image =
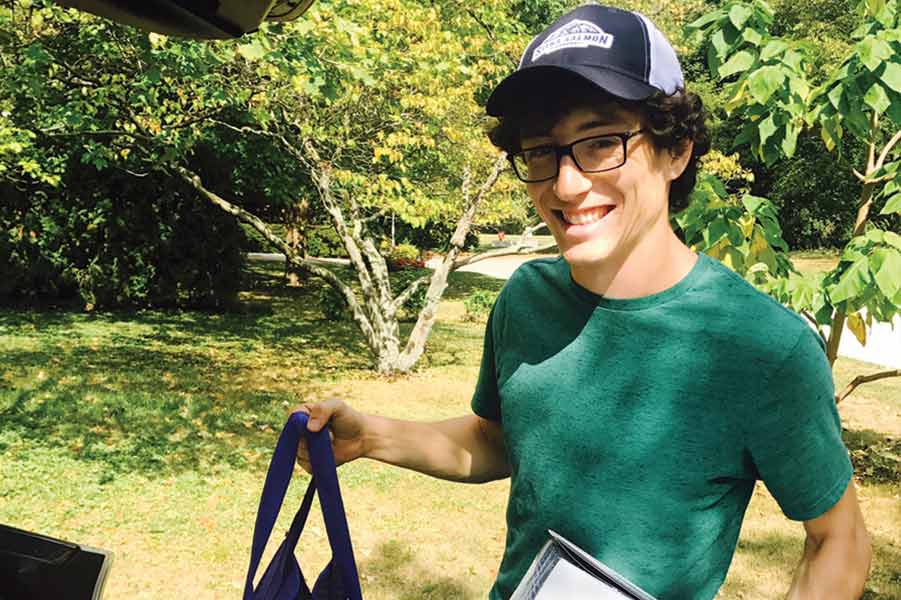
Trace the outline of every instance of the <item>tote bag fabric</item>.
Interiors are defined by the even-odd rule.
[[[327,427],[316,433],[307,431],[307,415],[299,412],[291,415],[278,440],[265,481],[254,529],[251,557],[246,578],[243,600],[362,600],[358,575],[337,478],[336,466]],[[262,555],[275,523],[293,473],[296,451],[301,436],[306,436],[313,476],[303,500],[284,539],[255,590],[253,583]],[[310,510],[314,493],[318,493],[333,557],[316,581],[311,591],[296,559],[294,551]]]

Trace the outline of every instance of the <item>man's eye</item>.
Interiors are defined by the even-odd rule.
[[[620,142],[618,138],[608,138],[599,138],[588,141],[588,146],[590,150],[594,150],[601,151],[615,148]]]
[[[543,147],[539,148],[534,148],[523,153],[527,161],[532,161],[545,159],[553,155],[553,149],[549,147]]]

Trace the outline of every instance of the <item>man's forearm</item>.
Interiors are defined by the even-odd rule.
[[[828,537],[819,542],[808,537],[805,543],[804,555],[795,573],[787,600],[858,600],[863,593],[871,559],[871,548],[869,538],[865,530],[846,538]]]
[[[502,442],[495,436],[488,434],[480,427],[479,418],[474,415],[432,423],[427,423],[397,420],[368,415],[366,421],[363,456],[447,480],[477,483],[503,478],[510,474]]]

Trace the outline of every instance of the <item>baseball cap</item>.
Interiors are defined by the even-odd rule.
[[[594,4],[579,7],[563,16],[531,41],[524,53],[517,69],[497,86],[487,101],[486,109],[489,115],[500,117],[525,101],[538,90],[547,90],[551,79],[565,77],[585,80],[616,97],[627,100],[643,100],[659,92],[672,95],[684,89],[684,78],[674,49],[664,36],[649,19],[640,13]]]

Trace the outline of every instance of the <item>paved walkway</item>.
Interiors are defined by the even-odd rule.
[[[840,343],[839,355],[871,363],[878,366],[890,368],[901,368],[901,317],[896,317],[893,330],[888,323],[876,323],[868,332],[867,346],[861,346],[851,331],[846,328]],[[515,255],[484,260],[461,268],[460,271],[474,272],[506,280],[520,264],[538,256],[532,255]],[[824,332],[828,335],[828,326]]]

